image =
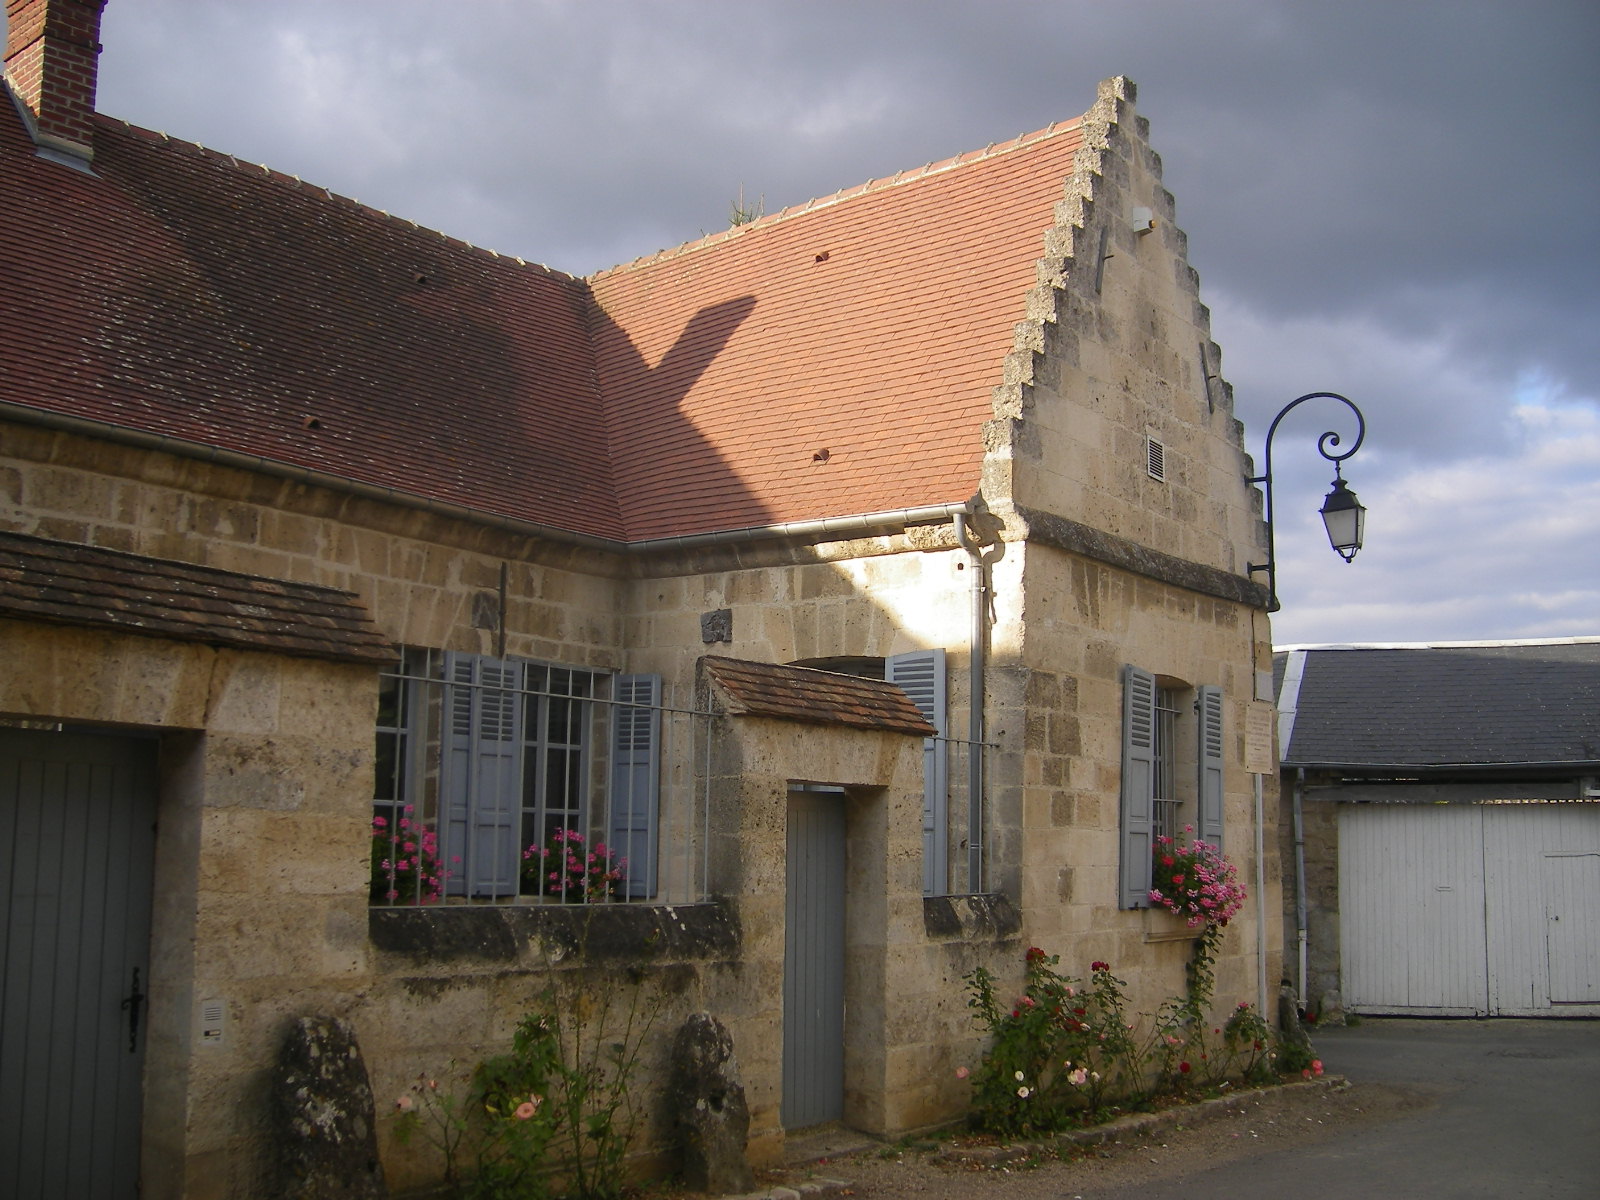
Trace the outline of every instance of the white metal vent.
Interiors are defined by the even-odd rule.
[[[1165,463],[1166,449],[1163,443],[1155,438],[1147,436],[1146,445],[1147,473],[1153,479],[1160,482],[1165,482]]]

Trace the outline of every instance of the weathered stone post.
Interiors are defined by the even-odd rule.
[[[668,1095],[681,1141],[683,1178],[688,1187],[715,1195],[746,1193],[754,1189],[754,1176],[745,1156],[749,1127],[749,1113],[736,1062],[732,1037],[724,1025],[706,1012],[690,1016],[676,1035],[672,1055],[673,1083]]]
[[[295,1200],[389,1200],[376,1142],[373,1093],[353,1028],[343,1019],[305,1017],[298,1019],[280,1055],[273,1083],[275,1119],[273,1134],[279,1167],[276,1195]]]

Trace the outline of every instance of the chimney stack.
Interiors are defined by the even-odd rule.
[[[28,112],[32,134],[41,154],[82,167],[93,158],[92,138],[101,16],[106,0],[6,0],[8,27],[4,74],[16,97]]]

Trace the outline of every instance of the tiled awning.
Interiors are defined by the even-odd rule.
[[[0,617],[72,625],[302,657],[377,664],[396,662],[396,651],[376,628],[355,594],[332,588],[253,576],[193,564],[0,531]]]
[[[925,737],[935,736],[937,732],[898,684],[806,668],[706,656],[700,661],[706,675],[718,689],[727,713],[895,732]]]

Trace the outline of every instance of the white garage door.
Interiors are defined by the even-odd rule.
[[[1600,1015],[1600,804],[1348,805],[1338,815],[1342,990],[1348,1010],[1376,1014],[1465,1015]]]

